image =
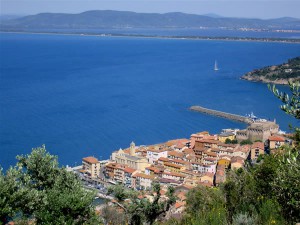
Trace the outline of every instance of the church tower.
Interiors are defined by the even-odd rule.
[[[135,156],[135,143],[132,141],[130,145],[130,154],[131,156]]]

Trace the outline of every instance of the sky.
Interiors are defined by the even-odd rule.
[[[181,12],[204,15],[204,14],[212,13],[227,17],[258,18],[266,19],[270,18],[289,17],[293,17],[300,18],[300,0],[283,0],[279,1],[269,0],[191,0],[0,0],[0,15],[30,15],[45,12],[68,13],[78,13],[90,10],[113,10],[128,11],[152,13]]]

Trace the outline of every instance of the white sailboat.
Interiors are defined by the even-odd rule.
[[[218,71],[219,70],[216,59],[215,61],[214,68],[215,71]]]

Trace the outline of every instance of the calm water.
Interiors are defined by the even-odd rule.
[[[38,146],[44,143],[51,153],[59,156],[60,164],[78,165],[83,157],[91,155],[104,159],[114,150],[127,147],[131,141],[135,141],[137,145],[157,143],[177,138],[188,137],[193,133],[204,130],[217,134],[223,128],[245,128],[242,124],[189,111],[188,107],[196,104],[211,108],[244,115],[253,111],[257,116],[265,118],[276,118],[282,129],[286,131],[289,123],[296,125],[296,121],[286,115],[278,108],[279,102],[268,90],[265,84],[246,82],[238,78],[246,72],[267,65],[278,64],[292,57],[298,56],[300,52],[300,44],[245,42],[180,40],[72,36],[17,34],[6,34],[0,33],[0,50],[0,163],[5,169],[10,165],[15,164],[15,155],[29,153],[32,147]],[[218,60],[220,71],[213,72],[214,60]]]

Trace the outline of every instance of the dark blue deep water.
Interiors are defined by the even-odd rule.
[[[58,155],[60,163],[64,165],[80,164],[82,157],[92,155],[103,159],[108,158],[112,151],[129,146],[130,141],[135,141],[137,145],[157,143],[177,138],[188,137],[193,133],[204,130],[214,133],[220,132],[222,128],[245,128],[242,124],[189,111],[190,105],[201,105],[206,107],[244,115],[253,111],[257,116],[265,118],[276,118],[282,130],[288,130],[288,123],[298,125],[295,120],[283,113],[279,108],[280,102],[268,90],[266,84],[248,82],[238,79],[241,75],[256,68],[281,63],[300,54],[300,44],[293,44],[250,42],[208,41],[136,38],[119,38],[59,35],[9,34],[0,33],[0,163],[5,169],[14,164],[16,155],[30,153],[31,148],[44,144],[52,154]],[[218,72],[213,71],[214,60],[217,60],[220,68]],[[287,90],[286,86],[280,88]]]

